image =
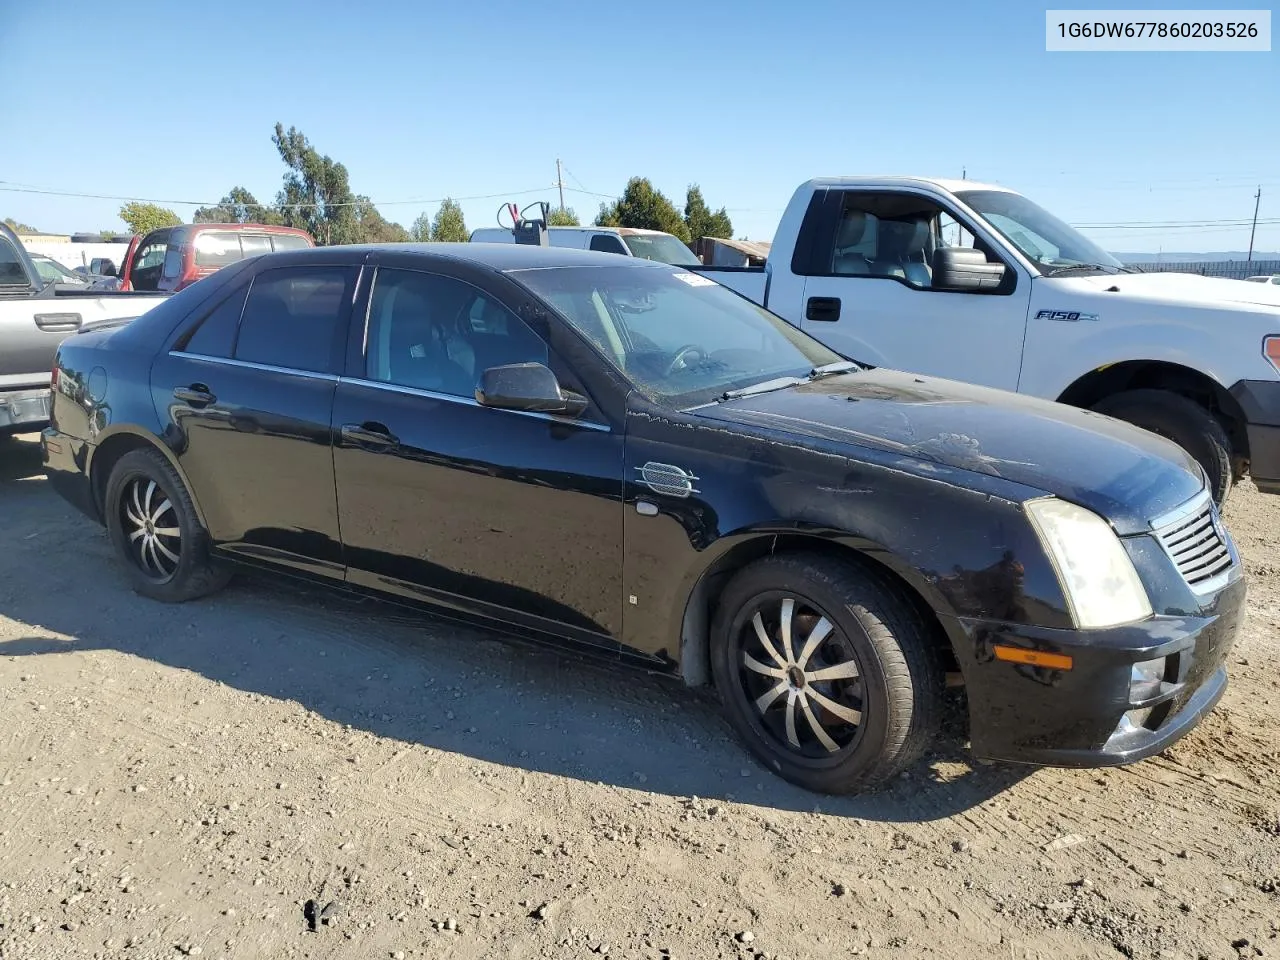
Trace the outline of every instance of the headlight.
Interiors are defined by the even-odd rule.
[[[1055,498],[1044,498],[1027,502],[1026,508],[1041,541],[1055,568],[1076,626],[1083,629],[1098,629],[1144,619],[1153,613],[1145,590],[1119,539],[1105,520],[1088,510]]]

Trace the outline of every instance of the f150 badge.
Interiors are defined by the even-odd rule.
[[[1052,310],[1041,310],[1036,315],[1036,319],[1073,322],[1082,321],[1099,321],[1099,315],[1097,314],[1074,311]]]

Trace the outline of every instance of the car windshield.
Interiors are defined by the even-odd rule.
[[[631,234],[620,237],[635,257],[676,265],[697,265],[702,263],[683,242],[670,234]]]
[[[716,400],[726,393],[784,378],[805,378],[819,367],[840,362],[843,358],[780,318],[709,279],[690,271],[632,266],[602,267],[513,270],[510,275],[549,303],[643,394],[656,402],[684,408]]]
[[[1075,266],[1086,266],[1124,270],[1124,264],[1055,216],[1020,194],[1001,191],[972,190],[958,192],[956,196],[986,219],[989,224],[1028,259],[1038,266],[1042,274]]]
[[[41,278],[47,283],[64,283],[76,285],[84,285],[86,281],[50,258],[39,256],[33,256],[32,261]]]

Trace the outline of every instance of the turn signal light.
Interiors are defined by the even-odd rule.
[[[1264,338],[1263,347],[1264,354],[1275,369],[1280,373],[1280,335],[1274,335]]]
[[[1073,657],[1066,655],[1032,650],[1016,647],[1000,645],[994,645],[993,649],[996,660],[1023,664],[1051,669],[1069,671],[1073,666]]]

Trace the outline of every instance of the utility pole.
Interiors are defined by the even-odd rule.
[[[1251,231],[1247,263],[1251,264],[1252,260],[1252,255],[1256,230],[1256,225],[1260,203],[1261,189],[1260,184],[1255,197],[1255,209]]]
[[[556,159],[557,173],[557,185],[559,189],[560,208],[561,212],[565,210],[565,205],[563,193],[563,182],[561,168],[561,163],[560,159]]]

